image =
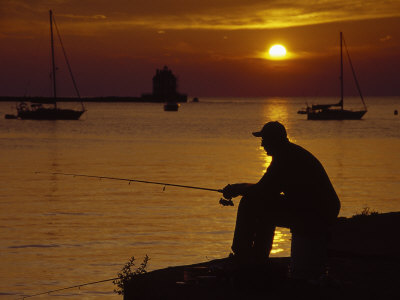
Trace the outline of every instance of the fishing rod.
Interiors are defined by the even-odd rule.
[[[37,174],[45,174],[58,175],[78,177],[92,178],[112,180],[123,181],[129,182],[129,184],[132,182],[137,182],[141,183],[150,184],[160,185],[164,186],[164,191],[166,186],[170,186],[182,188],[194,189],[210,191],[216,192],[223,193],[223,189],[214,189],[202,187],[193,186],[176,184],[160,182],[143,180],[127,178],[110,177],[106,176],[101,176],[82,174],[67,173],[57,172],[43,173],[45,172],[34,172]],[[233,206],[233,201],[230,199],[221,198],[219,202],[221,205],[226,206]]]

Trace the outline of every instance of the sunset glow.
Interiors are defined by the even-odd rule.
[[[146,1],[99,1],[94,4],[90,1],[79,2],[75,0],[53,1],[50,8],[47,1],[6,0],[0,13],[0,46],[1,68],[0,81],[2,85],[1,96],[23,96],[25,92],[29,96],[47,96],[48,74],[48,10],[52,9],[82,95],[87,96],[138,96],[151,91],[152,85],[151,79],[156,69],[167,65],[179,78],[179,88],[182,93],[199,96],[290,96],[337,95],[337,63],[339,32],[342,31],[357,69],[361,75],[359,79],[365,95],[395,95],[399,93],[397,86],[400,46],[400,1],[388,1],[358,0],[349,2],[344,0],[312,1],[293,0],[284,5],[256,0],[247,0],[245,5],[240,1],[206,1],[200,6],[191,1],[162,0]],[[271,45],[280,43],[280,47],[270,49]],[[60,72],[67,70],[59,64]]]

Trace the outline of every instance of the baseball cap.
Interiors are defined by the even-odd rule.
[[[270,121],[272,122],[267,122],[260,131],[255,132],[251,133],[256,137],[259,137],[278,140],[287,138],[287,133],[285,128],[282,124],[277,121]]]

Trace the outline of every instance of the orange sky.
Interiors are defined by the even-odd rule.
[[[179,90],[192,96],[235,96],[239,97],[268,96],[313,96],[338,95],[339,57],[339,32],[343,31],[362,90],[365,95],[400,95],[400,1],[342,0],[333,1],[325,0],[268,1],[264,0],[201,0],[197,1],[181,0],[92,0],[0,0],[0,95],[16,96],[29,95],[50,95],[49,72],[48,10],[52,8],[82,96],[139,96],[142,92],[151,92],[151,79],[156,69],[168,65],[179,78]],[[289,53],[289,59],[276,61],[265,59],[263,55],[271,45],[276,43],[285,45]],[[67,70],[63,62],[58,58],[60,96],[73,96],[70,82],[65,83],[63,75]],[[349,79],[345,92],[353,95],[355,91],[346,72],[345,78]]]

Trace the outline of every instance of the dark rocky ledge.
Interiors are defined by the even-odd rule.
[[[367,215],[363,214],[348,218],[340,218],[334,229],[329,250],[329,265],[328,274],[318,281],[300,281],[291,279],[288,273],[290,257],[272,258],[270,262],[262,267],[252,267],[232,268],[228,258],[210,261],[188,266],[171,267],[136,276],[125,287],[124,300],[141,299],[355,299],[400,299],[400,278],[399,274],[400,264],[400,243],[398,237],[398,230],[400,226],[400,212]]]

